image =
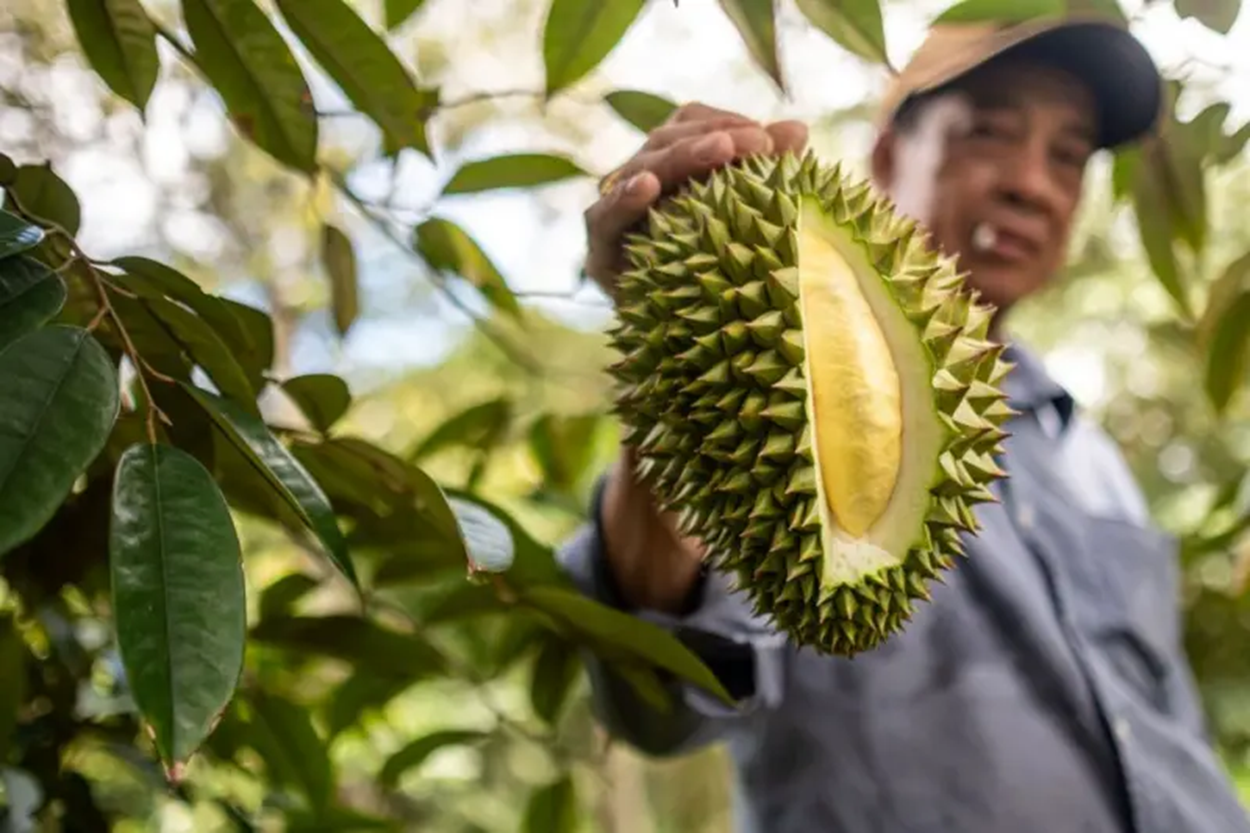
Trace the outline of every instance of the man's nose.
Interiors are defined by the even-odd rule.
[[[1038,211],[1048,210],[1057,196],[1057,188],[1049,161],[1049,150],[1044,141],[1029,139],[1020,143],[1015,154],[1011,155],[1001,174],[1000,186],[1005,196],[1014,203]]]

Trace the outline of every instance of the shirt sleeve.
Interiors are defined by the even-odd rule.
[[[597,715],[609,731],[647,753],[657,755],[682,753],[719,739],[731,724],[753,720],[760,710],[776,708],[782,701],[786,639],[753,612],[741,592],[731,589],[729,577],[714,569],[705,570],[687,609],[678,615],[626,606],[613,581],[604,556],[601,515],[605,479],[600,479],[593,494],[590,519],[561,548],[556,556],[579,590],[594,600],[663,627],[703,660],[736,701],[731,706],[692,684],[662,673],[673,707],[661,712],[646,702],[605,663],[593,655],[586,660]]]

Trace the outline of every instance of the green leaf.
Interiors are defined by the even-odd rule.
[[[18,338],[44,325],[62,309],[67,296],[66,286],[61,278],[42,263],[24,255],[16,255],[0,260],[0,350]]]
[[[385,0],[385,12],[386,28],[391,31],[403,24],[422,7],[424,0]]]
[[[359,580],[329,501],[322,489],[292,454],[270,432],[264,422],[230,401],[184,383],[184,387],[204,409],[230,443],[239,451],[272,492],[286,504],[323,545],[329,558],[342,573],[359,589]]]
[[[329,277],[331,292],[331,305],[336,328],[340,336],[345,335],[359,314],[359,305],[356,256],[350,239],[337,227],[327,223],[322,226],[320,250],[323,264]]]
[[[530,687],[531,704],[536,714],[548,724],[555,725],[564,706],[578,678],[581,666],[575,645],[557,636],[549,635],[543,641],[533,665]]]
[[[44,239],[45,233],[41,227],[31,224],[21,217],[6,211],[0,211],[0,258],[6,258],[29,250],[37,245]]]
[[[1246,377],[1250,370],[1250,290],[1245,290],[1227,305],[1213,327],[1210,343],[1206,356],[1205,387],[1208,397],[1218,413],[1223,413],[1240,387],[1246,384]]]
[[[991,21],[1008,22],[1020,22],[1042,17],[1062,16],[1066,11],[1066,0],[962,0],[938,15],[934,22],[941,23]]]
[[[18,167],[12,184],[6,187],[5,207],[12,208],[15,199],[24,214],[32,216],[42,225],[56,224],[72,236],[78,234],[81,218],[81,209],[77,196],[69,185],[55,172],[50,162],[38,165],[28,164]]]
[[[451,220],[435,217],[424,221],[414,230],[414,247],[433,270],[457,275],[476,287],[491,305],[516,317],[520,317],[520,307],[503,276],[472,237]]]
[[[252,639],[275,647],[328,657],[348,662],[375,676],[388,678],[401,677],[410,682],[444,670],[445,660],[436,649],[418,636],[390,629],[368,619],[345,615],[323,616],[282,616],[260,621],[251,631]]]
[[[425,129],[427,101],[424,93],[418,89],[408,71],[378,34],[343,0],[276,0],[276,4],[290,28],[356,107],[375,122],[387,136],[390,148],[413,148],[428,156],[430,150]]]
[[[1138,175],[1133,186],[1134,206],[1140,240],[1152,270],[1164,289],[1175,302],[1181,314],[1188,318],[1193,316],[1188,290],[1173,245],[1173,230],[1167,213],[1168,204],[1160,182],[1150,175]]]
[[[544,586],[531,586],[519,590],[520,602],[552,617],[571,637],[589,642],[593,650],[604,653],[609,660],[615,655],[628,659],[639,659],[668,671],[704,689],[728,703],[732,698],[708,668],[678,640],[661,627],[596,602],[573,590]]]
[[[13,733],[18,723],[18,712],[25,700],[26,691],[25,644],[11,614],[0,615],[0,680],[5,681],[0,687],[0,761],[7,761]]]
[[[267,367],[267,363],[259,368],[249,367],[245,360],[248,353],[255,349],[250,335],[232,306],[234,303],[205,292],[198,283],[166,264],[142,256],[125,256],[114,259],[110,264],[123,270],[126,274],[118,281],[126,288],[146,298],[168,298],[184,305],[210,325],[228,346],[245,373],[253,390],[260,390],[262,378],[260,371]]]
[[[461,166],[443,188],[442,194],[467,194],[496,189],[529,187],[588,175],[586,171],[567,157],[538,153],[515,153],[467,162]]]
[[[423,439],[409,454],[409,459],[415,462],[425,459],[441,450],[458,445],[476,449],[489,448],[499,441],[510,424],[514,405],[509,397],[498,397],[469,406],[448,418]]]
[[[103,449],[120,409],[119,381],[115,367],[102,346],[84,330],[56,324],[21,337],[0,354],[0,556],[31,537],[50,520],[80,474]]]
[[[454,499],[473,503],[482,506],[507,527],[513,544],[514,561],[507,571],[508,584],[515,587],[524,586],[563,587],[572,588],[572,583],[567,574],[555,559],[552,547],[538,541],[513,517],[500,506],[476,494],[472,494],[456,489],[450,488],[443,490],[449,501]]]
[[[505,572],[514,564],[516,550],[509,528],[487,508],[476,502],[453,497],[448,500],[455,515],[469,558],[470,571]]]
[[[288,615],[291,606],[318,587],[318,581],[307,574],[297,572],[285,575],[265,588],[261,594],[259,606],[259,613],[261,620]]]
[[[768,74],[780,90],[786,91],[786,84],[778,56],[774,0],[719,0],[719,4],[739,33],[753,61]]]
[[[246,632],[246,601],[241,552],[230,511],[211,474],[194,458],[175,447],[142,443],[128,449],[117,465],[109,542],[112,600],[119,648],[131,692],[144,719],[152,728],[156,746],[165,765],[175,771],[197,750],[232,697],[242,669]]]
[[[89,63],[111,90],[141,110],[145,108],[157,80],[160,64],[156,43],[156,30],[139,0],[67,0],[68,11],[79,43]]]
[[[265,312],[233,300],[220,297],[216,298],[231,312],[242,328],[246,340],[237,341],[219,329],[223,337],[231,347],[239,362],[246,370],[255,389],[259,391],[263,388],[264,374],[273,364],[275,353],[275,346],[272,320]]]
[[[552,783],[536,788],[531,794],[527,804],[523,821],[522,833],[576,833],[578,826],[578,810],[575,789],[571,776],[566,775]]]
[[[378,775],[378,780],[386,789],[393,789],[405,773],[421,764],[434,753],[449,746],[471,744],[489,737],[486,733],[474,730],[449,729],[434,732],[411,742],[390,756],[385,762]]]
[[[677,108],[676,103],[664,97],[646,91],[625,89],[611,92],[605,96],[605,102],[621,117],[642,132],[647,133],[664,123]]]
[[[289,379],[281,383],[282,389],[289,395],[316,430],[325,433],[345,414],[350,406],[352,399],[347,383],[339,377],[331,374],[308,374]]]
[[[317,165],[318,126],[310,89],[291,50],[265,14],[250,0],[181,0],[185,23],[194,45],[200,67],[221,96],[233,123],[246,138],[287,166],[309,174],[315,172]]]
[[[603,61],[626,33],[646,4],[646,0],[615,0],[609,3],[598,0],[553,0],[545,20],[542,47],[545,75],[545,90],[548,97],[580,80]]]
[[[1240,0],[1175,0],[1175,10],[1181,19],[1195,18],[1206,27],[1222,34],[1228,34],[1239,15],[1241,5]]]
[[[1199,347],[1204,351],[1209,351],[1217,322],[1224,316],[1229,306],[1242,294],[1250,291],[1250,250],[1227,264],[1224,270],[1209,288],[1205,307],[1197,325],[1197,339]]]
[[[247,741],[260,755],[271,777],[280,785],[296,787],[303,793],[312,807],[318,809],[326,808],[334,796],[334,769],[324,742],[317,732],[308,709],[274,694],[256,689],[248,693],[247,698],[251,713],[248,723]]]
[[[529,435],[530,448],[541,468],[546,486],[558,491],[571,492],[581,483],[595,457],[595,436],[604,421],[598,414],[568,415],[543,414],[532,424]]]
[[[888,64],[888,54],[879,0],[797,0],[798,7],[805,17],[843,48],[860,57],[878,64]]]
[[[293,811],[287,814],[285,819],[284,833],[345,833],[365,833],[365,831],[402,831],[401,823],[393,819],[365,814],[349,808],[339,807],[324,807],[313,812]]]
[[[18,169],[12,158],[3,153],[0,153],[0,186],[8,186],[15,180]]]
[[[165,325],[168,333],[185,352],[192,362],[202,368],[221,393],[253,415],[260,416],[256,401],[257,393],[233,353],[212,327],[201,318],[183,307],[162,298],[149,298],[142,302]]]
[[[328,736],[331,740],[350,727],[359,726],[367,713],[384,708],[387,704],[413,684],[411,680],[392,675],[380,676],[358,670],[336,687],[324,707],[324,715]]]

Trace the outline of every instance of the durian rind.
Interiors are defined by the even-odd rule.
[[[923,231],[870,186],[808,153],[758,156],[718,170],[650,211],[645,228],[626,239],[628,266],[619,284],[618,324],[609,335],[621,358],[609,368],[619,384],[615,408],[626,429],[625,442],[639,449],[639,473],[651,483],[661,507],[679,513],[681,530],[706,542],[712,565],[733,575],[755,609],[797,643],[824,653],[850,656],[873,648],[906,625],[917,601],[930,599],[929,585],[964,555],[963,535],[980,531],[973,507],[995,499],[989,485],[1005,475],[996,462],[1012,411],[999,385],[1011,367],[988,334],[992,311],[966,284],[954,259],[930,247]],[[822,279],[840,264],[858,279],[858,312],[836,325],[868,326],[852,344],[824,318],[805,331],[803,313],[822,301]],[[847,423],[848,402],[825,395],[821,411],[813,411],[814,360],[831,361],[847,400],[867,386],[864,403],[894,403],[897,413],[862,411]],[[850,424],[862,426],[861,445],[837,444]],[[812,342],[831,339],[839,351],[807,355]],[[818,460],[850,459],[848,473],[818,466]],[[877,438],[882,458],[862,453]],[[827,422],[844,426],[831,434],[820,417],[828,408]],[[845,303],[829,300],[825,310],[849,310]],[[829,507],[843,506],[841,523]],[[880,344],[890,353],[882,364]]]

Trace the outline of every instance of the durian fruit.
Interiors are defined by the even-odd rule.
[[[974,505],[996,500],[988,485],[1005,474],[996,462],[1012,410],[999,386],[1011,366],[987,335],[992,311],[966,283],[953,258],[929,246],[925,233],[871,188],[811,154],[757,157],[720,169],[663,201],[625,242],[629,266],[619,283],[618,322],[608,334],[619,356],[609,369],[619,384],[614,405],[661,507],[679,513],[681,530],[705,542],[713,567],[728,571],[754,607],[796,643],[829,654],[849,656],[874,648],[907,624],[917,599],[929,599],[929,584],[965,554],[961,534],[979,532]]]

